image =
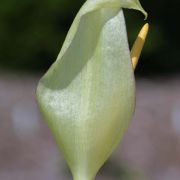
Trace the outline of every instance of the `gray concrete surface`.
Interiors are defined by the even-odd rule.
[[[137,103],[135,115],[129,128],[121,144],[112,156],[109,163],[110,165],[101,170],[97,178],[103,180],[109,179],[114,180],[119,178],[112,173],[117,174],[118,168],[123,166],[130,170],[143,175],[142,179],[157,180],[180,180],[180,76],[169,78],[137,79]],[[35,91],[39,76],[26,75],[0,74],[0,180],[68,180],[72,179],[63,160],[61,153],[58,152],[57,147],[49,130],[42,118],[37,106],[35,98]],[[127,178],[120,177],[121,180],[126,180]],[[133,180],[138,179],[135,174]]]

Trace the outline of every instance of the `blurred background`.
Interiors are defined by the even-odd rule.
[[[64,161],[62,156],[59,152],[49,129],[43,121],[35,99],[35,92],[38,81],[48,68],[55,60],[59,52],[67,32],[77,12],[84,2],[84,0],[45,0],[41,1],[29,0],[22,1],[12,0],[1,0],[0,3],[0,180],[46,180],[71,179],[69,171]],[[148,20],[150,27],[149,35],[136,71],[137,87],[137,103],[135,115],[122,143],[105,165],[99,173],[97,179],[108,180],[180,180],[180,59],[178,55],[180,47],[180,38],[179,13],[180,1],[176,0],[169,2],[168,0],[160,1],[149,1],[141,0],[141,3],[149,15]],[[144,23],[142,14],[136,11],[124,10],[126,19],[130,48],[135,39],[139,30]]]

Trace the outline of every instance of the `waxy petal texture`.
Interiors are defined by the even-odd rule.
[[[88,0],[79,11],[69,31],[59,55],[55,62],[41,80],[40,80],[37,91],[38,102],[47,122],[56,138],[58,144],[70,168],[75,180],[93,180],[97,172],[110,155],[121,139],[128,126],[134,112],[135,96],[135,86],[133,69],[131,61],[124,18],[122,8],[136,9],[145,13],[138,0]]]

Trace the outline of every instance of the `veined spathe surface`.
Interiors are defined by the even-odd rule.
[[[46,120],[54,135],[63,155],[69,166],[75,180],[93,180],[101,167],[113,151],[122,138],[128,126],[134,112],[135,100],[135,85],[133,68],[127,38],[126,27],[122,8],[136,9],[145,13],[138,0],[88,0],[79,11],[68,33],[62,48],[55,62],[50,68],[40,81],[38,87],[37,92],[38,102]]]

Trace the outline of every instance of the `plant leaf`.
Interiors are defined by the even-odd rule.
[[[128,125],[134,111],[135,93],[135,87],[133,70],[131,62],[125,23],[122,8],[127,8],[136,9],[145,13],[138,0],[88,0],[79,11],[69,31],[65,41],[56,61],[40,81],[37,90],[37,96],[40,107],[45,117],[70,168],[75,180],[89,180],[94,178],[98,170],[110,155],[121,139]]]

